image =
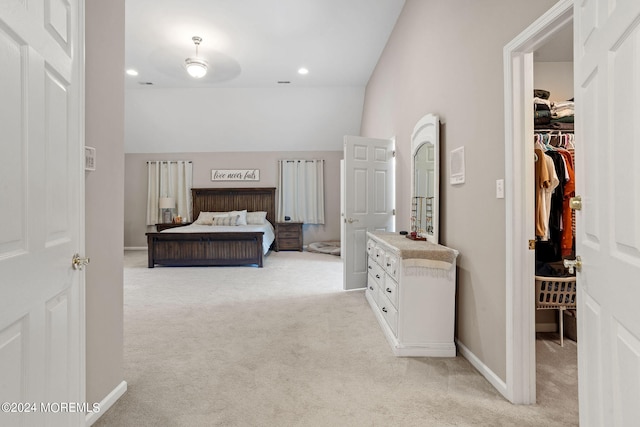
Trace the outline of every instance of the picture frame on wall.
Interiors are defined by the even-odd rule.
[[[464,146],[450,151],[450,184],[454,185],[459,184],[465,183],[465,163]]]
[[[260,169],[211,169],[211,181],[260,181]]]

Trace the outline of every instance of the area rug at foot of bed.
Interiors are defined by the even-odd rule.
[[[329,254],[339,256],[341,255],[341,246],[340,241],[325,241],[321,242],[314,242],[309,244],[307,248],[308,251]]]

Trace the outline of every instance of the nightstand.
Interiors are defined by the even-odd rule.
[[[159,223],[155,224],[157,232],[160,232],[167,229],[189,225],[192,223],[190,222],[188,223]]]
[[[303,251],[303,245],[302,222],[277,222],[275,228],[275,251],[286,250],[292,250]]]

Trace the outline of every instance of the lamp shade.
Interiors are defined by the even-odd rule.
[[[175,198],[171,197],[163,197],[159,199],[159,208],[162,209],[172,209],[175,207],[176,203]]]

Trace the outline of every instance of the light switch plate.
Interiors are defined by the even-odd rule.
[[[499,179],[497,180],[496,181],[496,198],[501,199],[505,198],[504,197],[504,179]]]

